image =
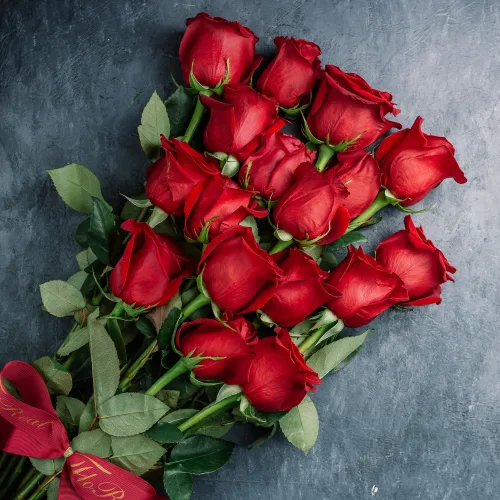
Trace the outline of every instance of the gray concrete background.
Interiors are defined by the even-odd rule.
[[[391,311],[379,318],[363,352],[347,369],[326,380],[314,398],[320,413],[321,429],[318,443],[307,458],[280,437],[252,452],[239,448],[228,466],[218,473],[197,479],[194,499],[357,500],[495,500],[500,498],[500,337],[497,308],[500,304],[499,270],[500,98],[500,4],[494,0],[350,1],[289,0],[261,1],[199,1],[1,0],[0,41],[0,366],[10,358],[30,359],[53,352],[70,324],[39,311],[38,284],[51,279],[64,279],[75,271],[73,232],[80,218],[60,201],[45,171],[74,161],[88,166],[100,177],[106,197],[117,205],[119,192],[134,194],[140,190],[146,163],[135,131],[143,107],[155,88],[165,97],[173,89],[168,73],[179,73],[177,51],[184,20],[202,10],[242,22],[260,35],[259,51],[270,54],[273,37],[280,34],[309,38],[323,47],[322,60],[362,74],[375,88],[390,90],[401,108],[401,122],[409,127],[418,113],[425,117],[424,131],[447,136],[456,146],[458,159],[470,182],[461,187],[448,180],[427,199],[426,204],[438,203],[437,210],[414,217],[458,269],[455,283],[444,286],[444,303],[407,313]],[[403,214],[385,209],[383,222],[369,232],[368,250],[402,224]]]

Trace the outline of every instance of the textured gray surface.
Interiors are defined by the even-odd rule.
[[[100,177],[107,198],[118,204],[118,191],[132,194],[140,190],[146,163],[135,132],[141,110],[155,88],[165,97],[172,88],[168,72],[178,73],[177,49],[184,19],[201,10],[242,21],[260,36],[259,50],[269,54],[274,36],[281,34],[310,38],[323,48],[322,60],[362,74],[374,87],[390,90],[403,111],[399,118],[408,127],[418,113],[425,117],[424,130],[450,138],[470,183],[462,187],[446,181],[425,203],[439,202],[436,210],[415,217],[458,269],[455,284],[445,285],[443,304],[405,313],[389,312],[374,323],[376,330],[353,364],[324,383],[315,397],[322,422],[319,441],[307,458],[280,437],[253,451],[238,449],[229,465],[218,473],[197,479],[195,499],[361,500],[370,498],[392,500],[497,500],[500,496],[500,336],[497,323],[500,301],[498,244],[500,237],[498,199],[500,143],[499,139],[500,5],[496,0],[423,0],[329,1],[309,0],[172,2],[167,0],[130,1],[72,0],[1,0],[0,45],[0,366],[12,357],[29,360],[55,350],[69,324],[39,311],[38,283],[75,273],[73,232],[80,218],[60,201],[45,172],[73,161],[86,165]],[[371,230],[369,248],[402,224],[402,214],[386,209],[383,222]]]

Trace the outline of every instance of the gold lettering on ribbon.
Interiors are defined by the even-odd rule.
[[[42,429],[44,427],[53,423],[54,422],[49,421],[43,422],[37,419],[28,417],[23,415],[23,410],[19,407],[10,403],[4,399],[0,396],[0,412],[9,413],[11,417],[19,421],[24,422],[38,429]],[[3,385],[2,388],[3,391]]]
[[[97,498],[106,498],[112,500],[121,500],[125,498],[125,492],[121,487],[114,483],[106,481],[104,482],[96,483],[95,478],[99,475],[95,472],[95,468],[108,475],[112,475],[112,473],[100,464],[88,456],[84,456],[85,460],[75,463],[70,464],[71,473],[78,478],[74,481],[81,487],[87,490]]]

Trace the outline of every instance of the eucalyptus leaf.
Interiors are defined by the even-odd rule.
[[[162,133],[167,139],[170,135],[170,124],[166,106],[155,91],[146,105],[142,113],[141,124],[138,128],[139,137],[142,148],[149,158],[154,159],[158,157],[161,144],[160,137]]]
[[[188,126],[194,111],[195,103],[193,99],[181,85],[176,90],[167,100],[165,104],[170,122],[170,133],[172,137],[182,136],[186,130]]]
[[[49,459],[44,459],[34,458],[30,457],[30,461],[35,469],[45,475],[50,476],[60,471],[65,461],[65,458]]]
[[[50,394],[55,395],[61,394],[67,396],[70,392],[72,388],[72,378],[70,373],[60,364],[51,358],[46,356],[38,359],[33,362],[33,365],[43,378],[45,382]]]
[[[280,426],[284,434],[290,443],[301,450],[306,454],[310,451],[317,439],[319,430],[319,420],[317,411],[314,404],[307,394],[303,401],[297,406],[293,408],[283,417],[279,421]]]
[[[171,345],[172,337],[175,332],[176,325],[182,313],[182,311],[176,307],[172,307],[169,312],[162,325],[158,334],[158,345],[161,350],[165,349]]]
[[[185,473],[165,467],[163,479],[163,483],[170,500],[190,500],[193,492],[193,479],[191,474]]]
[[[58,496],[60,480],[59,478],[55,478],[50,484],[47,490],[47,500],[58,500]]]
[[[101,323],[91,318],[88,323],[90,354],[92,366],[93,383],[96,406],[99,413],[101,406],[115,394],[119,384],[120,372],[118,357],[115,346],[112,340]]]
[[[230,442],[200,435],[195,435],[176,445],[172,450],[168,467],[171,467],[178,471],[194,474],[205,474],[213,472],[225,465],[231,457],[234,446],[234,444]]]
[[[116,395],[100,405],[99,406],[100,427],[107,433],[113,436],[132,436],[147,431],[161,418],[169,411],[169,407],[155,397],[140,393],[125,393]]]
[[[54,316],[59,317],[71,316],[74,312],[85,307],[85,301],[81,292],[71,284],[60,280],[53,280],[40,285],[40,291],[43,304],[47,311]]]
[[[91,214],[93,207],[92,198],[94,197],[103,200],[100,183],[96,176],[90,170],[83,166],[74,163],[61,168],[47,171],[55,186],[58,193],[66,204],[72,208],[82,213]]]
[[[56,411],[59,417],[64,424],[67,428],[73,426],[78,426],[80,421],[81,416],[85,408],[85,404],[81,401],[75,398],[64,396],[58,396],[56,403]]]
[[[106,264],[110,264],[110,251],[112,239],[117,230],[114,218],[110,207],[104,202],[97,198],[93,198],[93,211],[90,220],[90,224],[88,234],[88,242],[89,246],[100,261]]]
[[[352,231],[342,236],[327,246],[332,250],[336,250],[344,248],[352,244],[360,242],[367,242],[368,238],[362,233],[358,231]]]
[[[139,434],[131,437],[112,437],[112,447],[113,455],[110,461],[123,468],[139,476],[150,470],[165,453],[165,449],[159,444],[145,436]]]
[[[80,417],[79,424],[79,433],[90,431],[92,424],[95,420],[96,415],[95,411],[95,407],[94,396],[92,396],[87,403]]]
[[[337,371],[345,366],[347,361],[352,359],[352,355],[356,353],[362,345],[368,334],[371,330],[368,330],[360,335],[352,337],[346,337],[332,343],[324,347],[311,356],[307,361],[308,366],[316,371],[321,379],[332,371]]]
[[[158,442],[163,443],[180,443],[183,439],[183,433],[174,425],[170,423],[159,423],[144,433],[148,437]]]
[[[97,429],[90,431],[81,433],[72,440],[71,445],[72,449],[80,452],[95,455],[101,458],[106,458],[110,457],[112,453],[111,448],[111,437],[99,429]]]

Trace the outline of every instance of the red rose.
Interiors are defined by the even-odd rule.
[[[192,356],[219,357],[224,358],[219,360],[204,360],[192,371],[199,379],[216,380],[229,384],[239,385],[247,382],[249,368],[254,356],[251,346],[257,342],[256,331],[252,324],[241,316],[227,322],[227,326],[214,319],[203,318],[185,323],[177,331],[175,341],[177,347],[185,357],[192,353]]]
[[[262,95],[246,85],[237,84],[225,85],[223,99],[219,100],[202,95],[200,97],[204,105],[210,108],[210,118],[204,133],[204,144],[209,151],[230,153],[241,161],[247,158],[256,148],[260,146],[263,134],[268,135],[279,130],[286,122],[278,117],[277,104],[275,100]]]
[[[281,197],[273,210],[272,215],[276,227],[289,233],[297,240],[306,240],[310,241],[318,239],[322,245],[330,243],[345,233],[350,221],[349,213],[341,206],[344,200],[348,195],[348,190],[339,182],[335,178],[333,169],[328,170],[320,174],[311,163],[303,163],[295,172],[292,186]]]
[[[162,135],[161,140],[165,154],[148,168],[146,172],[147,177],[146,194],[149,200],[157,207],[172,215],[182,215],[185,200],[196,184],[210,177],[221,174],[216,159],[205,156],[195,150],[186,143],[173,139],[169,141]]]
[[[396,116],[399,112],[392,101],[392,94],[371,88],[367,82],[355,73],[345,73],[338,67],[331,65],[327,65],[309,113],[307,119],[307,123],[312,134],[317,138],[330,144],[335,145],[347,140],[352,140],[361,135],[354,144],[355,148],[363,149],[381,137],[393,127],[401,128],[401,124],[386,119],[385,114],[390,113]]]
[[[380,264],[372,257],[364,253],[360,246],[357,250],[352,245],[348,249],[348,256],[335,268],[331,272],[327,282],[335,287],[342,293],[341,297],[333,300],[327,304],[328,308],[336,314],[349,327],[357,327],[365,325],[371,321],[378,315],[393,305],[408,300],[408,293],[403,285],[403,281],[394,273]]]
[[[210,88],[215,88],[225,77],[229,68],[229,79],[233,84],[247,81],[262,60],[262,56],[255,56],[255,47],[258,39],[251,30],[236,22],[231,22],[219,17],[212,17],[206,13],[200,13],[194,18],[189,18],[186,22],[187,28],[180,45],[180,59],[184,81],[189,85],[189,76],[192,68],[198,82]]]
[[[322,271],[316,262],[303,252],[297,249],[289,249],[271,256],[280,267],[284,275],[284,279],[278,286],[274,295],[265,305],[262,309],[275,323],[283,327],[292,327],[304,320],[325,303],[341,295],[335,287],[324,282],[329,275],[327,271]]]
[[[455,273],[456,269],[450,265],[441,251],[435,247],[432,241],[426,239],[422,227],[416,228],[411,217],[407,215],[404,220],[406,229],[397,232],[379,244],[376,250],[376,258],[379,263],[398,275],[402,280],[409,294],[409,301],[404,305],[418,306],[441,303],[441,284],[453,279],[449,273]]]
[[[371,154],[363,151],[360,153],[342,153],[338,155],[339,165],[334,166],[335,177],[349,190],[349,195],[343,201],[342,206],[348,210],[351,219],[355,218],[367,209],[375,199],[381,187],[380,170],[376,161]]]
[[[263,94],[276,99],[280,106],[287,108],[292,108],[298,105],[302,96],[309,94],[320,72],[321,63],[318,57],[321,53],[321,49],[314,43],[304,40],[281,36],[275,38],[274,42],[278,50],[277,54],[264,71],[257,82],[257,90]]]
[[[309,150],[302,141],[290,135],[281,132],[263,137],[263,144],[259,149],[249,156],[239,171],[239,180],[240,184],[258,192],[263,198],[277,200],[290,185],[293,179],[293,175],[298,166],[304,162],[313,162],[317,153]]]
[[[237,226],[226,231],[213,239],[206,247],[199,264],[199,273],[203,273],[202,277],[203,283],[212,301],[222,310],[236,315],[254,311],[260,308],[272,297],[281,278],[281,271],[268,254],[258,246],[250,228],[241,226]]]
[[[155,305],[162,305],[169,301],[178,291],[183,278],[191,275],[194,269],[194,264],[168,236],[156,233],[149,225],[131,219],[124,222],[121,227],[131,233],[132,237],[127,244],[122,256],[110,274],[110,287],[113,294],[122,299],[125,303],[143,307],[149,307]]]
[[[314,385],[318,385],[322,382],[317,373],[307,365],[302,354],[292,341],[287,330],[277,329],[277,334],[260,340],[253,348],[255,357],[250,367],[248,383],[243,385],[243,393],[254,407],[258,410],[266,412],[287,411],[296,406],[303,400],[308,391],[315,391]]]
[[[409,206],[420,201],[446,178],[453,178],[458,184],[465,184],[467,180],[455,159],[453,145],[444,138],[423,133],[421,127],[423,119],[418,116],[412,127],[393,134],[383,140],[376,152],[376,158],[379,162],[382,173],[382,184],[389,189],[396,198],[403,200],[400,205]]]
[[[197,240],[204,226],[209,223],[208,241],[229,228],[237,225],[250,214],[258,218],[266,217],[268,212],[265,208],[261,207],[253,197],[254,193],[240,188],[230,179],[226,177],[214,177],[198,184],[187,198],[185,206],[185,235],[192,240]]]

